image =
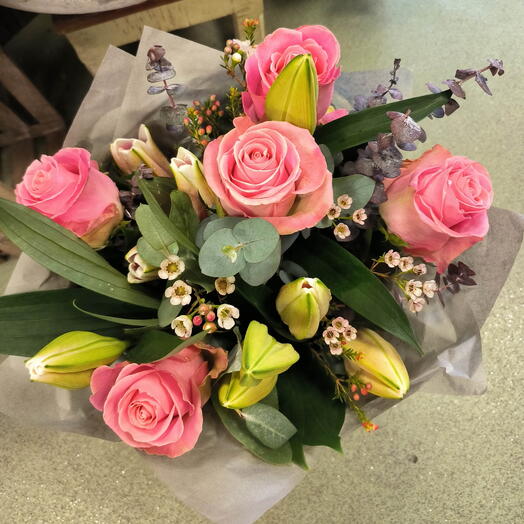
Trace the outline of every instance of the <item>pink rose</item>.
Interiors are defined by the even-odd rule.
[[[163,455],[173,458],[181,455],[193,449],[203,428],[202,406],[209,398],[211,390],[211,379],[216,378],[227,366],[227,356],[225,350],[202,344],[197,344],[188,347],[173,356],[149,364],[122,363],[113,367],[101,366],[94,371],[91,380],[92,395],[89,399],[95,408],[103,412],[104,421],[124,442],[131,446],[142,449],[148,454]]]
[[[487,211],[492,204],[493,194],[489,173],[482,165],[463,156],[454,156],[439,144],[416,160],[405,162],[398,179],[385,180],[388,200],[380,206],[380,212],[390,231],[402,238],[408,245],[408,252],[436,264],[439,272],[444,272],[451,261],[485,236],[489,228]]]
[[[333,201],[332,178],[321,150],[308,131],[286,122],[272,121],[255,124],[246,116],[234,120],[235,129],[209,143],[204,154],[204,169],[206,180],[228,214],[233,216],[260,217],[270,222],[283,236],[315,225],[325,216]]]
[[[98,170],[98,165],[91,157],[89,151],[81,148],[64,148],[52,156],[41,155],[40,160],[34,160],[27,169],[21,182],[16,186],[15,193],[17,202],[35,210],[75,233],[90,245],[97,248],[104,245],[113,229],[124,218],[117,187],[109,177]]]
[[[332,108],[332,106],[329,107],[333,109],[330,112],[328,107],[328,110],[323,117],[319,120],[319,124],[325,125],[326,124],[343,117],[348,115],[349,111],[348,110],[343,108],[337,109]]]
[[[337,39],[330,30],[323,26],[317,25],[301,26],[295,30],[284,28],[280,28],[267,36],[262,43],[257,46],[245,63],[247,90],[242,93],[242,100],[245,113],[255,122],[263,120],[265,111],[264,105],[267,93],[278,75],[294,57],[304,54],[311,54],[316,66],[319,88],[317,114],[319,121],[326,112],[333,96],[334,83],[341,73],[338,64],[340,57],[340,49]]]

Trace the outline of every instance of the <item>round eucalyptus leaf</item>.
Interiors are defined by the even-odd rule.
[[[239,274],[246,283],[252,286],[258,286],[266,283],[276,272],[280,264],[281,256],[281,248],[279,241],[273,252],[264,261],[257,263],[247,263],[243,270]]]
[[[217,231],[224,228],[231,229],[237,224],[242,221],[247,220],[240,217],[223,217],[225,218],[220,218],[210,221],[203,230],[203,240],[205,241],[213,234]]]
[[[147,90],[147,94],[153,95],[155,94],[159,94],[163,92],[164,92],[165,88],[162,86],[150,86]]]
[[[201,249],[199,255],[199,265],[203,274],[213,277],[222,277],[233,276],[245,267],[246,262],[242,253],[242,249],[235,249],[238,243],[231,230],[224,228],[215,232],[206,240]]]
[[[159,82],[173,78],[176,74],[174,69],[170,68],[166,69],[162,70],[164,71],[155,71],[147,75],[147,80],[152,83],[155,82]]]
[[[266,259],[273,251],[279,242],[280,236],[274,226],[264,219],[258,218],[252,218],[241,222],[234,226],[233,233],[237,240],[244,245],[242,251],[247,262],[252,263],[259,263]]]

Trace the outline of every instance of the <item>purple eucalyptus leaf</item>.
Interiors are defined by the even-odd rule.
[[[491,96],[492,96],[492,93],[489,88],[487,84],[487,78],[483,76],[479,71],[475,76],[475,80],[485,93]]]
[[[166,69],[168,70],[156,71],[152,72],[147,75],[147,80],[152,83],[157,82],[159,82],[171,79],[171,78],[175,77],[176,73],[173,69]]]
[[[440,108],[435,109],[432,114],[435,118],[442,118],[445,116],[445,112],[443,107],[438,107]]]
[[[490,71],[494,77],[497,73],[500,77],[504,74],[504,70],[503,61],[499,59],[487,59],[490,64]]]
[[[444,109],[445,115],[448,116],[450,115],[457,110],[460,106],[456,100],[452,99],[451,99],[445,104]]]
[[[165,89],[163,86],[150,86],[147,90],[147,94],[149,94],[151,95],[163,93]]]
[[[403,98],[403,96],[400,90],[396,88],[390,88],[389,93],[392,98],[396,100],[402,100]]]
[[[435,94],[440,93],[442,90],[434,84],[430,82],[426,83],[428,90]]]
[[[477,71],[473,69],[457,69],[454,77],[460,80],[467,80],[474,77],[476,75]]]
[[[449,79],[443,82],[443,83],[447,85],[454,95],[455,95],[461,98],[465,99],[466,97],[465,93],[461,85],[454,79]]]

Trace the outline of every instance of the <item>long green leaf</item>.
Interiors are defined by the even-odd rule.
[[[435,110],[448,102],[452,95],[450,89],[440,93],[421,96],[362,110],[337,119],[323,126],[319,126],[315,132],[316,143],[327,145],[333,154],[375,139],[379,133],[389,132],[391,120],[386,116],[386,112],[393,111],[405,113],[407,109],[411,111],[410,116],[417,121],[423,119]]]
[[[315,247],[315,254],[312,254],[308,246],[297,242],[290,251],[289,256],[307,270],[310,276],[320,278],[337,298],[366,319],[404,341],[420,351],[420,346],[415,336],[404,311],[391,295],[382,283],[360,260],[336,243],[323,235],[317,233],[312,236],[310,241]]]
[[[174,236],[179,245],[184,247],[194,254],[198,255],[198,249],[194,241],[187,236],[175,223],[170,221],[152,192],[146,180],[139,180],[139,187],[144,197],[154,213],[157,220],[162,224],[163,228],[171,232]]]
[[[262,460],[271,464],[287,464],[291,462],[292,455],[290,443],[288,441],[282,446],[276,449],[272,449],[264,445],[250,433],[246,426],[245,421],[233,410],[228,409],[221,406],[215,389],[212,399],[213,406],[224,426],[230,434],[253,454]]]
[[[122,327],[112,322],[86,315],[73,306],[73,301],[77,301],[85,307],[90,309],[111,311],[115,315],[133,314],[139,316],[148,310],[110,299],[102,295],[80,288],[70,288],[62,290],[41,291],[11,295],[0,297],[0,353],[29,357],[33,355],[46,344],[63,333],[71,331],[90,331],[107,336],[122,337],[123,333]]]
[[[341,452],[340,439],[339,435],[345,418],[345,407],[343,403],[333,399],[333,389],[323,388],[320,384],[317,376],[312,371],[309,375],[303,366],[295,366],[280,376],[277,385],[281,412],[292,422],[297,429],[296,438],[293,445],[297,461],[301,466],[306,465],[299,444],[314,446],[321,445],[330,447]],[[323,372],[316,367],[316,372],[321,374]]]
[[[162,331],[154,330],[145,332],[136,345],[126,352],[126,359],[132,362],[139,363],[147,363],[161,359],[169,355],[177,353],[186,347],[202,340],[206,336],[206,332],[202,331],[191,337],[184,340]]]
[[[151,318],[137,319],[120,317],[100,314],[89,311],[82,308],[78,305],[76,300],[73,301],[73,306],[81,312],[87,315],[103,320],[117,324],[130,326],[149,327],[158,327],[158,318]]]
[[[157,300],[132,287],[123,275],[115,269],[102,257],[94,250],[68,230],[32,209],[4,199],[0,199],[0,228],[8,238],[29,256],[53,272],[83,287],[104,295],[129,303],[155,309],[159,306]]]

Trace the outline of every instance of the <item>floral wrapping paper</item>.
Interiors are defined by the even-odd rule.
[[[413,319],[414,328],[425,351],[423,359],[413,355],[400,341],[395,343],[410,373],[412,386],[408,396],[422,389],[426,392],[461,395],[482,394],[487,386],[482,364],[480,329],[487,317],[508,275],[521,244],[524,226],[523,217],[507,210],[493,208],[490,212],[490,234],[461,258],[476,270],[478,286],[451,297],[444,309],[436,300]],[[136,58],[116,48],[110,48],[76,117],[65,140],[65,146],[80,146],[90,149],[94,158],[103,159],[107,152],[107,144],[119,136],[134,136],[141,122],[148,124],[160,145],[168,142],[154,132],[162,129],[158,111],[162,99],[145,94],[148,86],[144,69],[147,49],[156,43],[164,46],[177,71],[176,81],[184,86],[177,100],[183,104],[223,90],[231,83],[219,66],[220,52],[170,34],[145,27]],[[261,462],[235,441],[209,412],[205,419],[204,430],[194,450],[175,460],[143,455],[144,460],[173,491],[178,499],[216,523],[246,524],[254,521],[286,495],[300,482],[305,473],[296,466],[274,466]],[[118,440],[88,401],[89,390],[68,391],[29,382],[22,357],[0,357],[0,413],[18,418],[17,413],[24,412],[23,423],[44,426],[110,440]],[[6,294],[67,287],[68,283],[22,254],[6,289]],[[336,84],[334,101],[338,107],[348,106],[348,100],[383,79],[384,71],[343,74]],[[369,416],[374,417],[393,406],[396,401],[376,397],[365,406]],[[411,81],[409,73],[401,70],[400,86],[408,93]],[[348,417],[343,431],[355,429],[359,422]]]

